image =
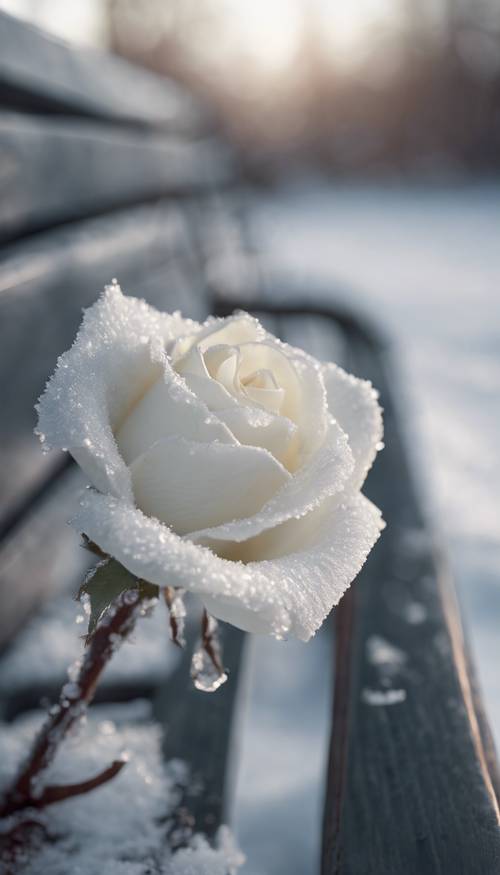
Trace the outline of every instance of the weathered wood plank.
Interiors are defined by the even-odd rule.
[[[154,702],[154,716],[164,727],[163,753],[166,760],[180,759],[188,765],[189,779],[182,790],[176,817],[170,826],[171,843],[175,847],[183,844],[186,838],[182,827],[188,825],[210,837],[214,836],[219,826],[231,819],[227,804],[231,794],[231,780],[232,732],[238,709],[239,684],[243,663],[245,634],[232,626],[220,624],[220,638],[223,648],[223,659],[229,673],[229,680],[213,695],[202,692],[195,688],[190,677],[190,664],[192,651],[198,633],[191,629],[186,648],[176,671],[158,692]]]
[[[185,89],[173,81],[153,75],[118,58],[95,51],[78,49],[68,46],[37,28],[0,12],[0,105],[42,113],[61,113],[110,119],[118,123],[153,125],[182,133],[204,130],[211,124],[208,110]]]
[[[338,643],[334,717],[326,807],[322,872],[326,875],[420,875],[494,873],[500,870],[500,832],[495,759],[485,748],[487,725],[474,696],[460,616],[451,581],[422,514],[418,496],[412,481],[393,392],[395,373],[383,354],[356,336],[351,336],[352,370],[371,378],[381,391],[381,401],[385,411],[385,448],[370,476],[366,493],[383,509],[388,526],[348,598],[344,599],[336,613]]]
[[[106,283],[116,275],[127,293],[140,296],[165,309],[181,309],[187,316],[203,319],[207,312],[206,294],[189,227],[181,210],[167,204],[133,209],[59,229],[5,249],[0,267],[0,365],[2,370],[0,436],[3,453],[3,463],[0,473],[0,520],[38,484],[53,459],[44,457],[32,432],[35,424],[34,404],[55,364],[58,355],[71,345],[81,319],[81,309],[94,301]]]
[[[0,114],[0,241],[50,227],[57,223],[98,214],[128,204],[157,200],[163,196],[177,196],[226,184],[231,180],[234,171],[228,150],[222,143],[211,139],[188,141],[148,129],[126,130],[84,119],[51,118],[5,112]]]
[[[13,639],[28,617],[40,603],[50,596],[67,588],[70,580],[79,581],[88,562],[83,550],[75,549],[75,533],[66,524],[74,509],[77,494],[84,486],[85,480],[76,466],[72,466],[40,495],[23,518],[0,543],[0,602],[2,609],[0,616],[0,651]]]

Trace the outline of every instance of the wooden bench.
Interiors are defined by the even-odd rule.
[[[58,355],[72,343],[82,310],[115,275],[125,290],[168,310],[179,308],[188,316],[202,319],[211,311],[223,316],[239,306],[262,314],[277,335],[307,345],[322,358],[333,358],[360,376],[369,377],[380,390],[385,411],[386,447],[370,476],[366,491],[384,511],[388,527],[355,585],[328,622],[335,627],[335,661],[328,669],[335,683],[329,765],[325,767],[322,875],[493,875],[500,870],[499,785],[495,756],[464,636],[451,580],[421,511],[397,414],[397,389],[389,352],[376,330],[339,303],[324,308],[286,279],[262,279],[246,240],[246,229],[239,216],[243,180],[228,147],[218,138],[208,112],[180,87],[110,58],[74,51],[5,15],[0,15],[0,284],[1,438],[2,450],[0,514],[0,673],[22,627],[50,599],[67,599],[79,584],[86,560],[65,523],[84,480],[68,458],[42,455],[33,434],[34,404]],[[155,718],[166,727],[165,756],[186,759],[193,777],[179,808],[211,837],[221,822],[231,820],[228,764],[233,745],[231,727],[239,707],[239,673],[245,662],[243,633],[224,626],[225,660],[231,671],[230,681],[212,697],[195,692],[188,677],[189,647],[166,681],[141,675],[102,686],[101,701],[118,702],[141,696],[152,699]],[[62,679],[57,673],[48,682],[4,685],[1,717],[10,721],[56,691]],[[283,282],[293,305],[276,307],[272,304],[277,286],[283,299]]]

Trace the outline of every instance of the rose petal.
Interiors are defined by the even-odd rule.
[[[318,513],[316,520],[312,515],[301,537],[300,551],[283,557],[245,565],[219,558],[209,550],[177,536],[166,526],[121,501],[90,490],[84,496],[72,524],[78,532],[84,532],[107,553],[112,555],[134,574],[159,585],[181,587],[197,592],[216,614],[246,629],[270,633],[280,637],[291,633],[307,641],[319,627],[330,610],[339,600],[363,564],[383,525],[379,510],[359,493],[347,503],[335,506],[331,513]]]
[[[336,364],[327,364],[322,367],[327,392],[329,409],[349,438],[349,443],[355,459],[355,468],[353,472],[351,485],[354,490],[360,489],[375,458],[379,444],[383,436],[382,410],[378,402],[378,394],[369,381],[359,379],[347,373]]]
[[[99,300],[84,313],[83,321],[72,348],[60,357],[57,368],[37,406],[39,417],[37,432],[44,441],[45,448],[68,448],[96,488],[132,501],[130,476],[116,445],[113,432],[132,405],[162,372],[162,365],[151,353],[150,341],[155,338],[159,347],[196,328],[196,323],[183,319],[178,313],[172,315],[161,313],[138,299],[123,296],[118,284],[107,287]]]
[[[186,534],[194,529],[218,525],[224,521],[248,516],[259,510],[267,500],[291,478],[288,472],[266,451],[258,448],[216,443],[201,443],[177,437],[171,437],[160,441],[134,461],[130,468],[136,505],[146,513],[168,524],[179,534]]]
[[[209,377],[205,377],[190,373],[184,373],[183,378],[189,389],[212,411],[218,414],[219,410],[231,406],[238,406],[238,402],[221,384]]]
[[[144,452],[160,440],[172,436],[177,436],[204,442],[219,441],[225,443],[236,443],[235,439],[227,427],[214,416],[210,415],[209,411],[203,400],[194,395],[172,368],[166,358],[163,363],[165,369],[163,374],[133,408],[116,435],[116,442],[125,462],[129,465]]]
[[[318,509],[302,520],[290,520],[277,530],[272,530],[264,535],[268,542],[264,551],[268,558],[248,563],[245,567],[250,570],[258,570],[274,582],[275,590],[279,592],[289,618],[281,634],[291,633],[303,640],[308,640],[320,626],[330,611],[339,601],[361,568],[384,526],[379,510],[359,492],[348,504],[337,504],[328,500]],[[244,600],[210,594],[202,597],[207,610],[214,616],[252,633],[277,633],[266,610],[254,611]],[[291,621],[290,629],[285,627]]]
[[[253,405],[243,395],[239,400],[219,382],[211,377],[198,347],[194,345],[175,366],[187,385],[196,396],[205,403],[210,411],[216,412],[218,420],[225,424],[238,441],[245,445],[261,447],[268,450],[283,464],[291,469],[296,468],[297,439],[297,426],[285,417],[272,415],[267,411]],[[207,357],[211,352],[213,356],[222,350],[230,350],[234,348],[217,346],[207,351]]]
[[[270,334],[266,334],[266,343],[249,344],[241,348],[242,358],[247,354],[247,360],[240,370],[244,374],[260,368],[269,368],[277,379],[278,383],[285,391],[289,408],[284,404],[279,412],[298,424],[301,441],[296,467],[302,466],[323,443],[328,425],[328,408],[326,392],[322,372],[322,365],[302,351],[279,341]]]
[[[192,531],[189,537],[196,542],[212,547],[218,551],[227,551],[228,545],[222,546],[219,542],[240,542],[245,541],[294,517],[299,518],[304,516],[320,505],[327,498],[343,493],[346,484],[353,471],[354,461],[347,437],[335,420],[330,419],[326,436],[323,445],[312,457],[262,509],[252,517],[232,521],[211,529]]]
[[[264,410],[238,405],[216,411],[220,421],[224,423],[239,442],[244,445],[261,447],[267,450],[282,464],[287,468],[294,469],[294,452],[297,434],[297,426],[285,417],[273,415]]]
[[[244,312],[239,312],[230,317],[223,318],[209,317],[201,326],[199,330],[186,332],[186,336],[179,338],[177,342],[172,345],[171,352],[172,359],[175,365],[178,359],[186,355],[195,344],[202,354],[211,346],[222,344],[232,346],[251,341],[258,341],[263,339],[266,333],[257,319]]]

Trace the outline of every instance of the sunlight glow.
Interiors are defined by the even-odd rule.
[[[387,28],[394,25],[400,19],[403,4],[397,0],[339,0],[319,0],[317,5],[321,20],[322,34],[325,41],[331,48],[334,54],[336,63],[340,63],[347,66],[357,63],[361,56],[369,51],[370,42],[376,35],[377,28]]]
[[[406,5],[402,0],[198,0],[200,22],[206,16],[210,24],[204,40],[193,30],[194,51],[220,68],[237,61],[257,77],[279,75],[291,69],[303,40],[309,35],[316,37],[335,63],[354,67],[368,50],[375,30],[378,26],[387,27],[397,21]],[[31,21],[58,36],[77,43],[102,46],[106,43],[107,5],[104,0],[0,0],[0,8]],[[166,13],[170,1],[174,6],[183,0],[165,0],[162,15]],[[158,15],[158,5],[152,2],[149,15]],[[418,0],[426,6],[432,0]],[[143,11],[147,16],[148,4]]]

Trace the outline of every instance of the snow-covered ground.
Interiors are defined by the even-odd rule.
[[[458,587],[492,726],[500,746],[500,465],[500,180],[460,186],[367,184],[336,185],[323,180],[308,180],[255,200],[253,216],[256,241],[275,267],[289,269],[306,280],[320,281],[336,295],[342,294],[373,315],[392,337],[407,401],[407,433],[415,448],[428,509],[445,541]]]
[[[172,854],[165,849],[166,820],[178,804],[179,788],[187,776],[182,763],[175,761],[165,764],[162,757],[160,728],[151,721],[151,709],[148,702],[138,701],[126,705],[93,707],[88,721],[63,746],[46,776],[47,783],[66,784],[81,781],[100,773],[112,761],[125,757],[129,762],[113,781],[89,793],[48,807],[37,817],[54,841],[44,842],[41,847],[27,856],[18,857],[16,870],[26,875],[180,875],[234,875],[243,860],[227,828],[220,828],[215,849],[200,835],[193,836],[189,846]],[[31,712],[9,724],[0,725],[0,787],[8,786],[44,716],[43,712]]]

